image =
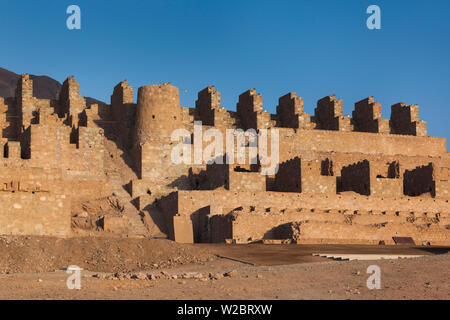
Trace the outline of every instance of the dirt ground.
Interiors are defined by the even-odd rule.
[[[207,249],[190,245],[179,244],[172,241],[160,239],[138,238],[96,237],[59,238],[40,236],[2,236],[0,240],[0,273],[37,272],[42,272],[59,270],[71,265],[76,265],[86,270],[110,272],[136,271],[145,269],[164,268],[191,263],[200,264],[217,258]]]
[[[215,245],[211,244],[185,245],[158,239],[96,238],[59,239],[48,237],[1,237],[0,242],[0,299],[226,299],[426,299],[450,299],[450,255],[447,248],[392,246],[257,245]],[[416,254],[425,255],[419,258],[392,260],[362,261],[335,261],[311,255],[320,252],[349,253]],[[70,265],[81,266],[81,289],[68,289],[66,282],[69,276],[64,269]],[[381,289],[368,290],[366,283],[369,276],[367,269],[372,264],[381,268]],[[246,263],[234,261],[227,258],[242,260]]]

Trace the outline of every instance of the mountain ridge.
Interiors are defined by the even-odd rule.
[[[30,74],[30,77],[33,81],[33,93],[34,97],[41,99],[57,99],[58,93],[62,86],[60,82],[48,76],[44,75],[34,75]],[[0,97],[14,97],[17,83],[21,76],[17,74],[12,71],[0,67]],[[85,97],[87,106],[97,103],[105,103],[97,99],[90,97]]]

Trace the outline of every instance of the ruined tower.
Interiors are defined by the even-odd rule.
[[[166,83],[161,85],[148,85],[139,88],[138,93],[136,123],[136,130],[135,143],[138,145],[143,145],[154,133],[170,135],[173,130],[180,127],[181,119],[181,111],[178,88],[169,83]]]
[[[159,85],[148,85],[139,88],[137,102],[135,131],[133,147],[133,157],[141,177],[156,178],[160,172],[154,169],[170,165],[170,141],[171,133],[175,130],[181,128],[182,122],[182,110],[180,104],[178,88],[169,83]]]

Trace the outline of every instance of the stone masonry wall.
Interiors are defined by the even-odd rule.
[[[254,88],[246,91],[237,98],[236,113],[221,107],[220,92],[210,85],[199,92],[194,108],[181,107],[178,88],[169,83],[144,86],[138,89],[138,101],[133,103],[133,89],[125,80],[114,86],[110,104],[98,102],[88,107],[73,76],[64,81],[58,99],[37,99],[33,94],[33,83],[28,75],[23,75],[18,83],[15,98],[0,99],[0,124],[2,135],[0,142],[0,195],[2,199],[0,219],[0,234],[37,234],[70,236],[71,205],[120,193],[124,202],[122,173],[114,166],[112,141],[122,153],[122,161],[134,169],[138,179],[133,175],[129,200],[145,219],[154,219],[160,230],[178,242],[222,242],[228,239],[247,241],[288,237],[296,241],[329,243],[333,241],[366,243],[389,242],[393,236],[412,236],[415,240],[449,244],[450,155],[446,152],[446,139],[427,136],[426,122],[419,120],[418,106],[401,103],[392,106],[390,120],[382,118],[380,104],[371,96],[356,103],[351,117],[343,114],[343,102],[331,94],[319,100],[313,117],[303,112],[303,98],[291,92],[279,98],[276,115],[263,110],[263,98]],[[201,120],[201,132],[214,128],[225,138],[228,129],[252,129],[257,132],[279,133],[278,173],[270,176],[261,175],[262,164],[240,164],[173,163],[171,156],[176,143],[170,139],[174,130],[182,129],[192,138],[183,144],[190,149],[201,143],[200,151],[204,151],[208,143],[194,134],[194,121]],[[104,218],[112,225],[123,226],[125,220]],[[228,156],[237,151],[237,144]],[[249,145],[248,139],[240,147]]]
[[[212,204],[224,203],[229,209],[224,207],[208,219],[212,222],[211,229],[215,233],[208,236],[218,242],[226,241],[224,237],[231,236],[239,241],[246,241],[278,237],[277,227],[286,223],[298,221],[303,223],[303,232],[299,240],[305,243],[371,243],[376,244],[380,241],[392,243],[392,236],[411,236],[418,242],[426,241],[436,244],[448,243],[450,239],[447,227],[450,222],[450,207],[448,203],[442,200],[435,200],[431,203],[422,199],[406,198],[391,198],[380,203],[379,198],[367,196],[347,195],[338,195],[319,198],[295,193],[262,192],[190,191],[178,192],[178,209],[173,209],[181,215],[189,215],[193,212],[198,212]],[[192,226],[194,234],[199,232],[198,228],[204,228],[201,223]],[[234,213],[228,217],[230,210]],[[252,207],[257,202],[258,207]],[[207,221],[204,217],[203,224]]]

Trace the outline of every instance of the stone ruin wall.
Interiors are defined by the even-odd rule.
[[[78,85],[71,76],[64,82],[59,100],[39,99],[33,97],[33,83],[28,75],[23,75],[17,84],[16,98],[0,98],[0,104],[2,135],[0,142],[0,160],[2,164],[0,170],[3,186],[0,193],[1,199],[0,234],[50,235],[67,236],[72,235],[71,224],[71,203],[109,195],[111,191],[103,169],[103,147],[104,141],[103,128],[80,126],[83,111],[86,107],[85,99],[78,94]]]
[[[172,196],[172,200],[176,196],[178,205],[165,208],[168,212],[172,210],[173,214],[191,217],[194,233],[194,240],[201,242],[213,239],[217,242],[223,242],[227,239],[233,239],[237,242],[257,241],[263,239],[274,239],[281,239],[282,235],[276,233],[279,226],[287,223],[302,222],[305,229],[300,228],[300,236],[296,239],[304,243],[343,243],[378,244],[381,240],[388,244],[393,242],[392,236],[411,236],[418,244],[426,241],[436,244],[448,244],[448,229],[444,228],[450,221],[448,201],[443,199],[403,198],[382,198],[352,194],[329,195],[319,198],[309,194],[274,192],[234,192],[230,195],[222,191],[213,191],[180,191]],[[222,238],[217,237],[222,234]]]
[[[302,99],[291,93],[280,98],[277,114],[273,116],[262,110],[262,96],[252,89],[240,94],[236,113],[220,108],[220,94],[213,86],[200,91],[195,109],[182,110],[184,128],[191,131],[193,120],[203,120],[204,130],[213,126],[225,134],[225,130],[234,128],[253,129],[278,129],[280,133],[280,170],[277,175],[265,177],[252,170],[233,170],[231,165],[218,165],[188,166],[178,165],[172,178],[171,171],[159,172],[179,190],[167,189],[158,194],[158,207],[165,213],[167,233],[170,238],[183,242],[255,241],[272,237],[271,230],[286,221],[304,222],[299,240],[304,242],[343,243],[392,243],[393,236],[409,236],[419,243],[445,244],[449,242],[448,209],[448,173],[449,161],[445,139],[426,136],[426,123],[419,120],[417,106],[408,106],[402,103],[394,105],[391,119],[381,119],[381,105],[371,97],[356,103],[352,117],[342,115],[342,101],[330,96],[320,99],[313,118],[303,112]],[[161,144],[157,147],[153,145],[141,156],[158,162],[149,167],[142,166],[142,180],[131,183],[146,190],[159,190],[144,180],[154,178],[159,168],[167,168],[161,160],[168,158],[170,149]],[[278,196],[294,193],[311,197],[311,204],[283,199],[267,203],[263,211],[269,210],[272,214],[263,219],[259,212],[235,210],[239,208],[261,206],[273,191]],[[150,210],[156,198],[136,191],[140,208]],[[285,217],[281,210],[312,210],[317,213],[314,219],[297,214]],[[412,197],[405,193],[417,183],[427,185]],[[196,195],[186,202],[179,199],[181,193]],[[336,199],[331,206],[319,205],[324,198],[328,202],[330,198]],[[433,166],[422,178],[420,166]],[[343,212],[358,212],[356,217],[349,218]],[[333,209],[338,216],[320,214]],[[258,197],[245,198],[249,192],[257,192]],[[367,207],[367,199],[374,199],[374,206]],[[356,200],[348,202],[347,192]],[[161,156],[155,160],[155,147]],[[417,207],[416,202],[423,202],[427,205]],[[418,178],[410,179],[407,172]],[[388,211],[394,217],[387,219]],[[358,223],[348,223],[352,219]]]
[[[168,84],[139,87],[137,102],[133,103],[133,88],[124,80],[113,89],[110,104],[94,104],[88,107],[85,100],[79,93],[79,85],[71,76],[65,81],[57,101],[33,98],[32,81],[28,75],[22,75],[14,98],[0,98],[0,124],[2,131],[0,150],[3,165],[0,174],[4,181],[0,234],[40,234],[64,236],[73,235],[70,225],[71,209],[76,204],[110,196],[117,185],[128,189],[130,203],[140,211],[145,220],[151,220],[171,239],[181,242],[244,242],[285,238],[302,243],[391,243],[394,236],[411,236],[417,243],[450,244],[450,209],[448,204],[450,185],[450,161],[445,138],[427,137],[426,123],[419,120],[417,105],[393,104],[390,120],[381,118],[381,104],[370,97],[356,103],[351,117],[343,115],[343,102],[332,95],[319,99],[313,116],[304,113],[302,98],[291,92],[280,98],[275,115],[263,110],[262,96],[253,88],[238,96],[236,113],[221,107],[220,93],[212,85],[200,91],[194,108],[180,107],[178,88]],[[175,143],[170,138],[173,131],[180,128],[194,134],[194,121],[202,121],[202,131],[213,127],[224,134],[227,129],[266,129],[279,131],[279,172],[271,176],[260,175],[260,165],[214,164],[172,164],[170,156]],[[114,139],[132,160],[132,166],[138,178],[130,181],[118,181],[107,175],[105,164],[105,140]],[[121,224],[117,216],[114,223]],[[202,150],[208,145],[203,141]]]

